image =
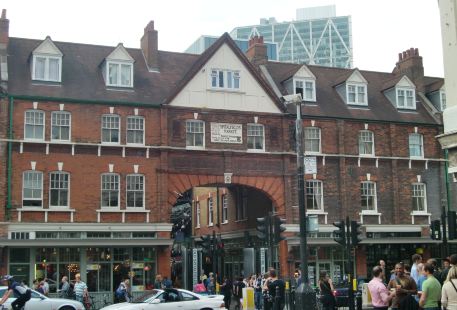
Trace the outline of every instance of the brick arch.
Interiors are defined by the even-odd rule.
[[[280,214],[285,214],[285,201],[284,182],[282,177],[258,176],[232,176],[232,184],[238,185],[242,185],[256,189],[265,194],[272,202],[272,204],[276,212]],[[224,177],[220,176],[201,174],[168,174],[168,205],[171,206],[176,203],[177,193],[183,193],[195,187],[208,186],[217,184],[224,185]]]

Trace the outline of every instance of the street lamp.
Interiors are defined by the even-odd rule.
[[[306,204],[304,182],[304,158],[303,135],[303,127],[301,113],[302,98],[301,94],[282,96],[286,104],[296,104],[296,141],[297,163],[297,189],[299,213],[300,241],[300,266],[302,282],[295,291],[296,309],[316,309],[316,297],[315,292],[311,287],[309,283],[308,268],[307,226]]]

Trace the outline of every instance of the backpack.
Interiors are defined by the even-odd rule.
[[[69,283],[69,285],[68,289],[64,292],[66,297],[70,299],[75,299],[74,285],[73,283]]]

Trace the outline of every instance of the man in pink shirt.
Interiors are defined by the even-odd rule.
[[[389,292],[384,283],[383,282],[383,270],[381,266],[374,267],[372,272],[373,274],[373,278],[368,284],[368,288],[371,294],[373,309],[376,310],[387,310],[389,305],[389,301],[395,296],[395,291]]]

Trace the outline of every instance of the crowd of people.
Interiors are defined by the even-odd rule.
[[[418,309],[437,310],[443,309],[452,310],[457,310],[457,254],[454,254],[449,257],[442,260],[442,267],[440,268],[436,259],[432,258],[424,261],[421,255],[415,254],[411,257],[412,266],[405,265],[403,262],[396,263],[393,271],[388,271],[384,260],[380,260],[378,265],[373,268],[372,272],[373,278],[368,284],[374,310],[386,310],[390,308],[393,310],[414,310]]]

